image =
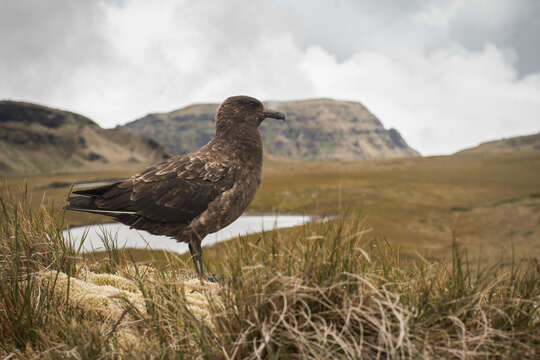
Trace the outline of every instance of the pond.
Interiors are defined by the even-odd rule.
[[[184,243],[179,243],[167,236],[156,236],[144,231],[132,229],[125,225],[118,223],[94,225],[73,228],[64,232],[65,239],[70,239],[77,247],[81,240],[83,234],[88,233],[82,248],[82,252],[87,252],[104,250],[102,238],[104,234],[109,234],[116,242],[118,247],[135,248],[143,248],[157,250],[165,250],[177,253],[183,253],[188,252],[188,245]],[[311,216],[305,215],[243,215],[234,222],[216,233],[210,234],[203,240],[202,246],[209,246],[242,235],[301,225],[314,220]]]

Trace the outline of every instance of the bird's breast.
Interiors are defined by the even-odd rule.
[[[239,208],[242,208],[242,214],[254,198],[257,191],[261,183],[261,171],[260,167],[251,167],[253,168],[248,168],[244,171],[240,173],[240,178],[236,181],[237,187],[234,192]]]

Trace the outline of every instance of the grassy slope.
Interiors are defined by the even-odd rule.
[[[536,151],[540,150],[540,132],[535,134],[501,139],[482,143],[478,146],[460,151],[458,154],[471,154],[476,153],[497,152]]]
[[[265,160],[263,184],[249,210],[253,212],[280,212],[331,215],[350,210],[363,214],[365,224],[373,229],[369,236],[383,238],[409,251],[419,251],[429,257],[449,254],[453,231],[461,243],[471,245],[477,255],[481,251],[484,258],[511,254],[512,245],[518,256],[540,256],[540,182],[540,157],[536,152],[384,160],[365,162],[307,162]],[[66,174],[7,179],[9,186],[16,187],[26,180],[36,205],[44,192],[59,205],[66,196],[69,187],[51,187],[52,183],[126,177],[133,173],[133,169],[120,171],[85,174]],[[103,217],[70,212],[65,215],[67,223],[76,224],[108,221]]]
[[[275,163],[266,165],[263,185],[251,208],[256,211],[271,207],[278,211],[335,214],[344,209],[360,210],[366,217],[366,224],[374,229],[374,235],[383,236],[393,243],[410,248],[431,250],[434,254],[447,253],[454,230],[459,240],[482,247],[483,254],[489,253],[494,255],[509,251],[512,241],[521,254],[540,255],[540,242],[536,241],[540,235],[540,157],[537,152],[484,155],[419,158],[351,163]]]
[[[164,358],[185,359],[389,359],[536,359],[540,351],[540,267],[531,261],[513,263],[511,268],[499,266],[473,271],[456,246],[451,262],[435,262],[403,257],[384,242],[366,240],[361,216],[352,213],[330,222],[243,238],[219,246],[220,254],[209,254],[210,269],[221,275],[221,282],[212,290],[187,288],[186,275],[181,271],[186,265],[182,258],[171,255],[156,269],[133,265],[130,252],[111,249],[97,262],[93,255],[83,256],[63,242],[61,214],[33,208],[24,198],[15,199],[4,191],[2,198],[0,231],[0,356],[15,359],[118,359]],[[190,304],[194,295],[205,298],[206,317],[197,316]],[[106,283],[81,282],[89,272],[98,273]]]

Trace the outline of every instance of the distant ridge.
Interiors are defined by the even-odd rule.
[[[311,160],[359,160],[419,156],[418,152],[409,146],[397,130],[384,128],[381,122],[360,103],[349,101],[341,101],[325,98],[294,101],[271,101],[265,102],[269,107],[287,113],[287,121],[283,123],[273,122],[265,122],[261,127],[266,154],[294,159]],[[118,128],[137,134],[147,136],[164,145],[175,153],[182,154],[194,151],[211,139],[214,134],[214,117],[218,104],[195,104],[167,113],[152,113]]]
[[[539,133],[528,135],[500,139],[482,143],[478,146],[462,150],[456,153],[457,154],[493,153],[512,152],[540,151],[540,131]]]
[[[0,173],[6,175],[29,174],[57,172],[86,171],[139,163],[146,163],[170,157],[171,152],[152,140],[143,138],[118,130],[103,129],[90,119],[78,114],[31,103],[12,101],[0,101]]]

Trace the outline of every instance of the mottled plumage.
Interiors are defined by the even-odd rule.
[[[243,213],[254,197],[261,180],[262,158],[262,142],[258,127],[265,118],[285,119],[284,114],[266,110],[261,102],[254,98],[245,96],[235,96],[225,100],[218,110],[216,117],[216,136],[197,152],[175,157],[150,167],[126,180],[86,190],[74,191],[78,196],[71,196],[66,208],[70,210],[98,213],[112,217],[134,228],[144,230],[156,235],[167,235],[179,241],[188,243],[198,272],[203,275],[201,242],[207,234],[215,232],[231,223]]]

